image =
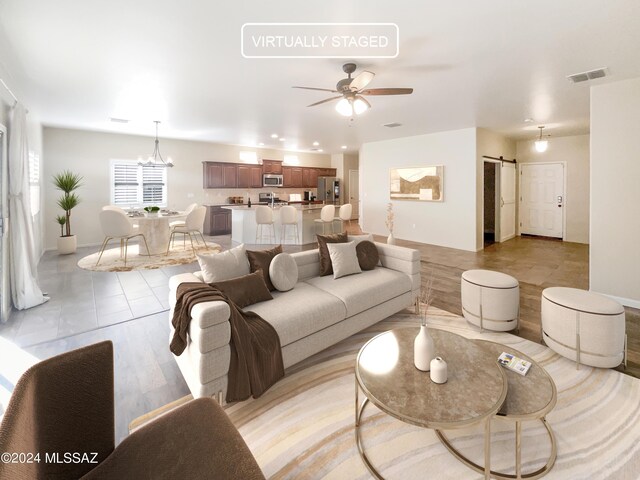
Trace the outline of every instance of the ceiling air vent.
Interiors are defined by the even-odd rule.
[[[579,73],[567,76],[567,77],[571,82],[576,83],[592,80],[604,77],[607,75],[607,68],[605,67],[585,72]]]
[[[397,122],[393,122],[393,123],[384,124],[383,126],[389,128],[394,128],[402,126],[402,124]]]

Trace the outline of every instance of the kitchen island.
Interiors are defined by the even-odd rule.
[[[302,245],[316,243],[316,223],[314,220],[320,218],[320,211],[324,205],[292,205],[298,211],[298,228],[299,236],[295,240],[294,227],[289,225],[286,230],[286,238],[281,239],[281,225],[279,211],[282,205],[275,205],[273,209],[275,215],[273,215],[276,239],[277,243]],[[255,216],[255,206],[250,208],[245,205],[239,205],[235,206],[226,206],[221,208],[231,210],[232,214],[232,242],[253,244],[256,243],[256,232],[257,226]],[[341,231],[341,222],[337,219],[333,224],[336,232]],[[261,242],[268,242],[266,231],[267,227],[263,227],[265,234],[264,238]],[[331,233],[329,227],[326,228],[327,233]],[[321,232],[321,226],[318,226],[318,232]]]

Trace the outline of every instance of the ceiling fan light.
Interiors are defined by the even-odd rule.
[[[537,152],[542,153],[546,151],[548,147],[548,141],[546,140],[536,140],[535,143],[535,148]]]
[[[335,107],[336,111],[341,115],[346,116],[352,116],[353,114],[353,106],[351,102],[347,99],[345,98],[341,98]]]
[[[365,112],[369,109],[369,105],[368,104],[365,100],[360,97],[357,97],[353,103],[353,109],[356,115],[359,115]]]

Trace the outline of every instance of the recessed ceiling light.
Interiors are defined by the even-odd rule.
[[[125,123],[125,124],[129,122],[129,120],[127,119],[118,118],[114,117],[110,117],[110,121],[116,123]]]
[[[318,149],[318,152],[323,152],[323,149]]]
[[[283,142],[287,140],[283,137],[282,137],[278,139],[280,140],[278,141]]]
[[[342,145],[341,148],[341,149],[345,150],[343,149],[347,149],[347,146],[346,145]]]
[[[531,118],[527,118],[523,121],[526,123],[533,123],[534,120]]]
[[[313,146],[319,146],[319,142],[318,141],[314,141],[313,144]]]
[[[271,133],[271,138],[278,138],[278,134],[274,134],[276,133],[272,134]]]

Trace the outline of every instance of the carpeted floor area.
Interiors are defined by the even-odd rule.
[[[245,439],[267,477],[275,479],[371,479],[357,452],[354,435],[354,366],[357,352],[366,341],[382,331],[404,326],[418,327],[417,317],[407,311],[393,316],[290,368],[285,377],[260,398],[227,406],[226,411]],[[554,379],[558,392],[557,405],[547,418],[557,438],[558,456],[554,467],[545,479],[636,479],[640,469],[640,409],[640,380],[614,371],[583,366],[577,371],[574,363],[559,356],[544,346],[507,333],[477,332],[458,316],[434,308],[430,317],[430,326],[448,330],[470,338],[481,338],[509,345],[532,357],[544,367]],[[390,417],[370,405],[366,410],[362,429],[365,447],[372,462],[386,478],[417,479],[427,478],[450,479],[482,478],[452,457],[431,430],[412,426]],[[541,422],[524,422],[522,453],[524,473],[535,470],[545,464],[550,450],[550,443]],[[492,425],[492,467],[513,473],[515,431],[512,421],[496,418]],[[481,427],[446,432],[457,448],[474,461],[481,462],[483,452]],[[184,399],[146,415],[131,425],[136,428],[188,399]]]

